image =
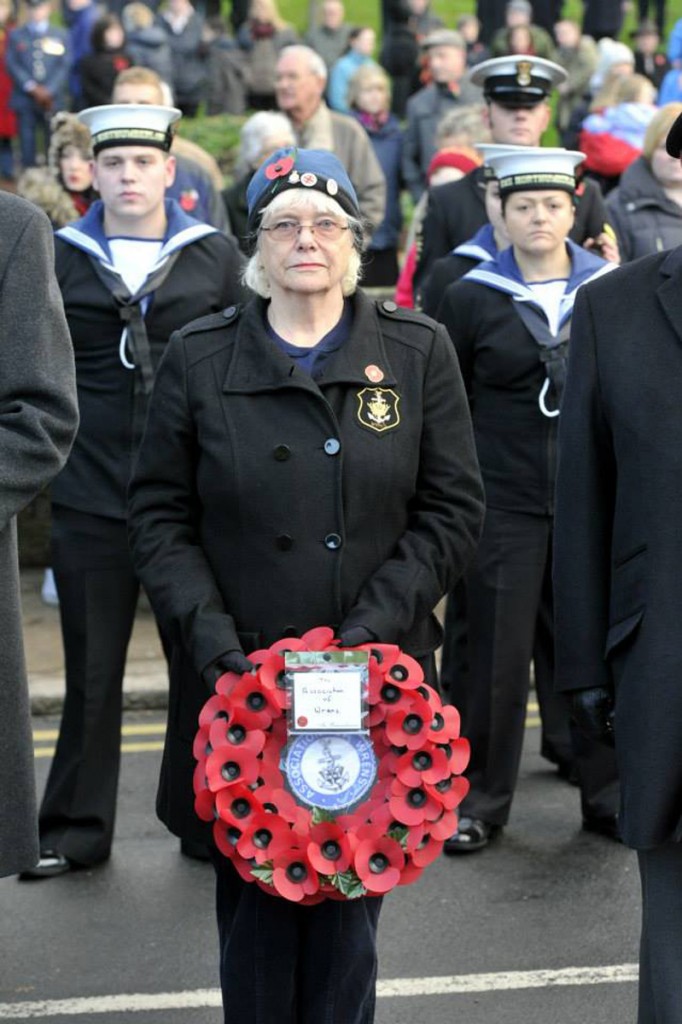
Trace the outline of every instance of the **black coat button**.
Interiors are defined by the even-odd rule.
[[[276,460],[280,461],[284,461],[290,458],[291,453],[291,449],[285,443],[280,445],[276,446],[273,453]]]
[[[237,311],[235,306],[230,306],[223,310],[223,315],[225,319],[231,319],[235,315]]]
[[[279,549],[283,551],[289,551],[293,545],[293,539],[290,535],[286,534],[282,534],[277,536],[276,540],[276,544]]]
[[[336,550],[341,547],[342,543],[342,539],[340,535],[336,533],[330,533],[324,538],[324,543],[327,548],[331,550]]]
[[[389,313],[394,312],[398,309],[397,305],[394,301],[390,300],[385,300],[382,304],[384,310]]]
[[[330,438],[325,441],[324,446],[325,453],[331,456],[336,455],[340,451],[341,445],[340,441],[336,438]]]
[[[299,634],[297,627],[292,625],[289,625],[284,627],[282,631],[282,637],[297,637]]]

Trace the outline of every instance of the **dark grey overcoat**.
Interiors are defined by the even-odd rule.
[[[568,378],[562,404],[555,530],[555,566],[557,681],[563,691],[614,684],[616,694],[616,748],[622,787],[622,827],[625,843],[637,849],[649,849],[669,839],[682,840],[682,247],[638,260],[581,289],[574,310]]]
[[[0,875],[11,874],[34,865],[38,858],[37,822],[32,743],[21,624],[16,538],[16,514],[57,474],[65,460],[78,424],[72,346],[55,277],[52,230],[46,216],[30,203],[0,191],[0,646]]]
[[[483,497],[466,396],[453,349],[444,328],[418,314],[356,295],[351,336],[329,359],[317,384],[266,337],[261,301],[198,321],[173,336],[159,369],[147,426],[131,488],[130,519],[134,561],[165,634],[173,643],[169,721],[158,809],[170,829],[190,837],[200,826],[193,812],[191,745],[200,708],[209,694],[198,673],[223,652],[242,646],[246,652],[318,625],[364,625],[384,642],[398,642],[415,656],[431,653],[440,642],[440,630],[432,613],[437,602],[463,572],[474,551],[483,517]]]

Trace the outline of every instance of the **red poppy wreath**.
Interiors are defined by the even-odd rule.
[[[297,638],[287,638],[249,655],[255,671],[241,675],[224,673],[201,712],[193,749],[197,763],[194,776],[195,808],[200,819],[213,823],[214,842],[246,882],[255,882],[265,891],[302,904],[380,894],[417,880],[426,866],[438,857],[445,841],[457,828],[456,808],[468,791],[468,783],[461,775],[469,760],[469,742],[459,736],[459,713],[424,682],[420,665],[394,645],[372,644],[355,649],[369,651],[368,729],[373,769],[363,799],[334,813],[296,798],[282,758],[287,745],[286,709],[289,701],[284,669],[284,654],[293,651],[340,651],[331,628],[318,627]],[[329,757],[329,772],[338,767],[332,751]]]

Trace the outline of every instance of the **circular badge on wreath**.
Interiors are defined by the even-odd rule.
[[[246,882],[256,883],[267,892],[302,904],[380,894],[417,880],[457,827],[456,809],[469,788],[462,774],[469,760],[469,742],[459,735],[459,713],[426,684],[419,664],[393,644],[368,644],[356,649],[369,653],[368,733],[287,735],[286,717],[289,695],[285,680],[284,655],[290,651],[341,651],[331,629],[319,626],[298,638],[287,638],[248,656],[255,668],[249,674],[223,674],[201,712],[193,751],[197,762],[194,775],[195,810],[202,820],[213,823],[214,842]]]

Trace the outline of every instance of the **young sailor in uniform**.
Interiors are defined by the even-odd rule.
[[[553,687],[553,637],[551,562],[557,427],[566,365],[571,314],[578,288],[615,268],[568,239],[574,218],[575,167],[583,158],[578,152],[523,147],[486,158],[498,178],[505,227],[512,244],[494,259],[482,263],[448,288],[439,315],[455,344],[470,400],[487,507],[483,538],[465,582],[469,679],[459,679],[451,697],[462,713],[462,730],[471,742],[470,791],[463,803],[459,830],[446,844],[447,853],[478,850],[508,821],[522,749],[531,660],[534,664],[539,698]],[[581,787],[583,826],[616,838],[617,781],[613,751],[575,734],[572,738],[578,780]]]
[[[188,216],[174,200],[165,200],[165,188],[173,181],[172,127],[181,111],[163,106],[111,105],[87,109],[78,115],[92,134],[94,184],[101,196],[83,218],[56,234],[56,271],[75,350],[80,426],[68,463],[52,486],[52,560],[59,597],[66,670],[66,698],[58,743],[40,812],[41,863],[22,877],[43,878],[103,862],[110,856],[114,825],[119,764],[123,672],[140,587],[128,552],[126,493],[134,456],[139,445],[156,368],[173,331],[200,314],[219,311],[243,297],[239,279],[242,262],[235,243],[210,226]]]

